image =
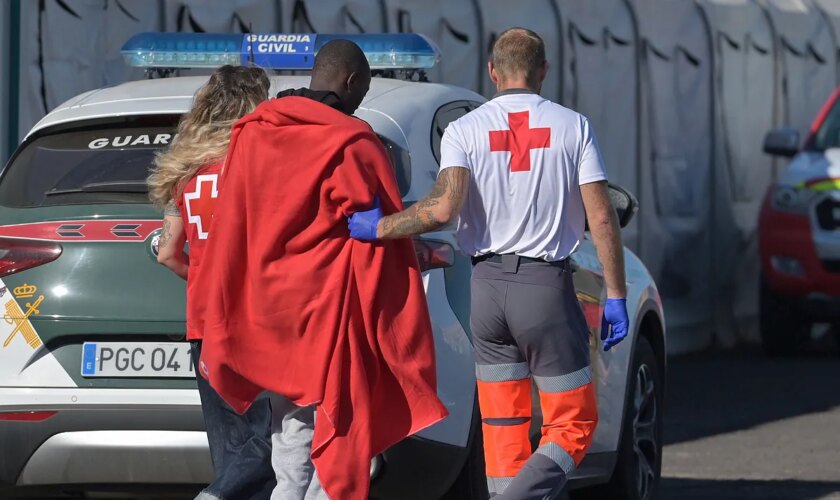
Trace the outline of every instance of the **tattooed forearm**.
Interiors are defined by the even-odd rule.
[[[158,262],[168,268],[183,279],[187,279],[189,270],[189,261],[188,256],[184,251],[184,245],[186,236],[181,225],[181,220],[179,216],[168,215],[163,219],[162,227],[158,243],[158,247],[157,258]]]
[[[383,218],[379,227],[379,236],[384,239],[391,238],[398,238],[411,236],[434,230],[444,225],[435,219],[430,207],[438,203],[436,199],[420,201],[402,213]]]
[[[382,239],[389,239],[409,237],[436,230],[447,224],[457,215],[466,196],[467,186],[469,179],[469,171],[464,168],[447,168],[441,172],[430,194],[403,212],[382,218],[378,227],[378,236]]]
[[[159,248],[165,247],[172,237],[171,224],[169,220],[165,219],[163,221],[163,225],[159,241]]]

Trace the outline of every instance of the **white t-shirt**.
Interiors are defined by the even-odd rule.
[[[555,261],[568,257],[577,247],[584,233],[585,215],[579,185],[606,180],[607,176],[594,132],[584,116],[532,93],[514,91],[500,95],[450,124],[446,129],[441,142],[441,170],[452,167],[464,167],[470,170],[471,176],[468,198],[460,214],[457,233],[460,246],[465,254],[475,256],[491,253],[510,254]]]

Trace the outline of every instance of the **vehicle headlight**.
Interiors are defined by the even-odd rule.
[[[808,201],[810,197],[808,191],[789,186],[777,186],[774,190],[772,196],[772,205],[774,209],[789,212],[804,212],[807,207]]]

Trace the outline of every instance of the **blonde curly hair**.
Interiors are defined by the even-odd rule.
[[[268,97],[270,83],[265,72],[261,68],[226,65],[217,69],[210,77],[208,82],[196,92],[192,109],[179,120],[176,137],[167,150],[156,155],[153,169],[147,180],[150,201],[160,209],[164,209],[172,200],[180,197],[184,186],[203,166],[222,160],[226,155],[229,144],[232,126],[239,118],[252,111]]]

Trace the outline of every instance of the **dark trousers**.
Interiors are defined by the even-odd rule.
[[[489,494],[501,500],[532,500],[555,499],[561,495],[568,476],[580,463],[591,443],[597,423],[597,409],[590,367],[589,334],[583,313],[577,299],[569,266],[519,260],[514,256],[504,256],[503,262],[481,261],[474,266],[472,278],[471,326],[475,349],[479,402],[482,418]],[[538,449],[532,453],[529,432],[532,414],[532,383],[536,386],[543,418],[542,434]]]
[[[214,471],[214,481],[200,493],[199,498],[233,500],[268,499],[276,483],[275,476],[271,463],[271,411],[269,399],[263,396],[259,397],[244,415],[239,415],[224,401],[201,375],[198,366],[200,356],[201,342],[192,342],[192,356],[202,408]]]

